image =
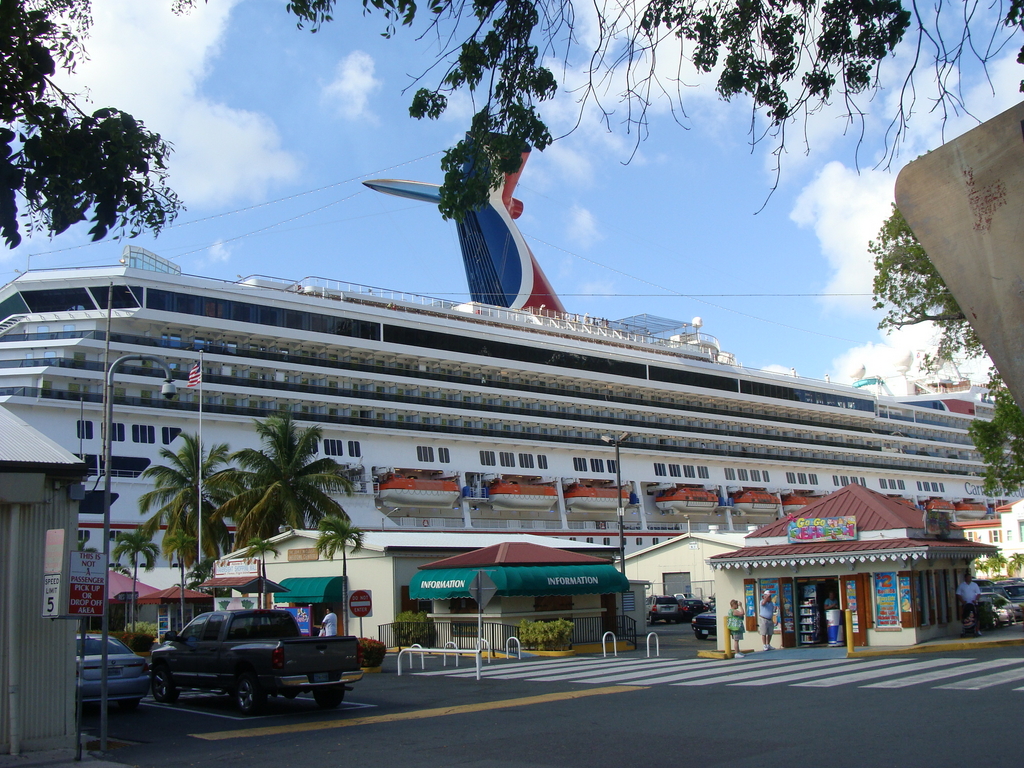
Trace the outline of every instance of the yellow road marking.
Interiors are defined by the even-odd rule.
[[[340,720],[311,722],[206,733],[193,733],[192,737],[207,740],[216,740],[295,733],[408,720],[414,720],[546,703],[551,702],[578,699],[586,697],[642,690],[648,686],[610,686],[593,689],[549,694],[450,707],[442,707],[394,714],[371,716]]]

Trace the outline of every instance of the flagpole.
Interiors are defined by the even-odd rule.
[[[202,536],[202,510],[203,488],[202,463],[203,453],[202,433],[203,413],[203,372],[204,352],[200,349],[199,366],[199,415],[198,438],[199,445],[198,468],[197,523],[198,535],[198,558],[197,565],[201,565],[203,559]]]

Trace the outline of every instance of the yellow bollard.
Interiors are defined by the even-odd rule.
[[[848,654],[852,654],[854,650],[853,623],[853,617],[852,612],[849,608],[844,611],[844,620],[846,636],[846,642]]]
[[[731,633],[728,627],[728,616],[722,616],[722,634],[725,644],[725,659],[730,659],[734,658],[734,654],[732,650],[731,639]]]

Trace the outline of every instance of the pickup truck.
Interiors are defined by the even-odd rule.
[[[151,653],[152,693],[155,700],[164,703],[174,703],[183,689],[211,690],[232,694],[241,713],[254,714],[263,708],[268,694],[293,699],[301,692],[310,690],[320,708],[335,708],[342,702],[347,684],[361,679],[358,640],[353,636],[304,637],[291,613],[283,610],[243,610],[205,613],[198,616],[178,633],[168,632]]]

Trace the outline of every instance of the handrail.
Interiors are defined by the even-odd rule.
[[[478,657],[481,653],[480,649],[474,650],[443,648],[423,648],[417,644],[400,650],[397,661],[398,665],[397,675],[402,675],[401,659],[404,654],[420,654],[421,660],[421,669],[425,669],[425,654],[448,656],[450,654],[456,656],[456,666],[458,656],[467,653],[471,653]],[[412,666],[412,662],[410,660],[410,670]]]
[[[505,646],[505,652],[507,657],[512,655],[511,654],[510,646],[514,640],[516,649],[516,658],[521,660],[522,657],[521,644],[518,638],[514,636],[510,636],[506,641]]]
[[[614,632],[610,631],[606,631],[602,636],[602,647],[603,657],[607,657],[606,642],[606,638],[611,635],[614,655],[617,658],[617,638]]]
[[[660,657],[660,641],[658,635],[654,632],[649,632],[646,639],[647,653],[647,658],[650,658],[651,654],[650,643],[653,637],[655,641],[656,657]]]

